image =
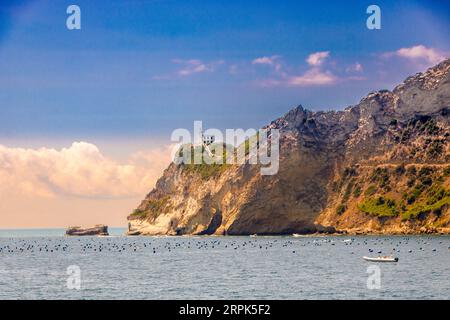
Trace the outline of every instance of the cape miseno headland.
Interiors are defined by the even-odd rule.
[[[426,71],[408,78],[392,91],[384,90],[371,93],[354,106],[350,106],[343,111],[313,112],[298,106],[266,127],[280,130],[280,152],[279,173],[269,176],[260,175],[259,165],[244,164],[240,165],[172,164],[166,169],[154,188],[128,218],[130,225],[130,234],[159,235],[205,234],[228,235],[312,233],[329,232],[406,234],[425,233],[450,233],[450,156],[449,149],[450,77],[450,60],[446,60]]]

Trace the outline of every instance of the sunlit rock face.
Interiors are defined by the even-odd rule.
[[[450,82],[449,75],[450,59],[422,73],[410,77],[392,91],[386,90],[370,93],[357,105],[348,107],[344,111],[312,112],[298,106],[266,127],[280,130],[280,160],[278,174],[265,176],[260,174],[260,166],[248,164],[220,166],[207,170],[201,165],[196,167],[172,164],[166,169],[154,188],[129,218],[129,234],[162,235],[205,234],[228,235],[313,233],[318,232],[386,233],[421,233],[450,232],[449,193],[449,140]]]

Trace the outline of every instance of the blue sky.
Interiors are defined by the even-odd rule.
[[[57,227],[103,223],[113,226],[126,226],[126,217],[149,191],[170,161],[170,134],[176,128],[192,129],[194,120],[202,120],[204,128],[245,129],[261,127],[299,104],[313,110],[339,109],[356,103],[372,90],[390,89],[406,77],[435,64],[450,55],[450,5],[448,1],[376,1],[381,9],[381,30],[368,30],[366,9],[372,2],[360,1],[228,1],[48,0],[1,0],[0,5],[0,227]],[[81,30],[66,29],[67,6],[77,4],[81,10]]]
[[[382,30],[368,30],[365,25],[367,1],[174,1],[29,1],[2,1],[0,14],[0,137],[33,139],[59,137],[77,138],[160,137],[165,138],[177,127],[191,127],[194,119],[203,120],[207,126],[222,128],[258,127],[282,114],[295,105],[302,104],[311,109],[337,109],[355,103],[369,91],[391,87],[406,76],[422,69],[422,65],[383,60],[379,55],[418,45],[448,53],[450,30],[450,4],[445,1],[377,1],[382,11]],[[341,80],[331,85],[264,85],[264,81],[274,77],[271,65],[251,63],[255,58],[275,56],[286,72],[292,76],[304,74],[310,66],[304,61],[311,53],[329,51],[326,69]],[[66,30],[67,6],[73,3],[81,7],[82,29],[74,31]],[[177,72],[189,66],[189,60],[197,60],[208,70],[177,77]],[[351,74],[345,70],[358,62],[364,71]]]

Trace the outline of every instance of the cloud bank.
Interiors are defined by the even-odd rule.
[[[93,198],[116,198],[131,197],[144,194],[152,187],[164,168],[170,161],[170,147],[166,147],[149,151],[143,151],[132,155],[127,163],[119,163],[103,155],[96,145],[85,142],[74,142],[70,147],[59,150],[48,148],[33,149],[13,148],[0,145],[0,192],[4,194],[48,197],[67,196]]]

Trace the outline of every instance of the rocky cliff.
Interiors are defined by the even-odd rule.
[[[371,93],[358,104],[342,111],[312,112],[298,106],[266,127],[280,130],[280,161],[278,174],[271,176],[261,176],[259,166],[247,163],[240,165],[171,165],[166,169],[154,188],[128,218],[130,223],[130,234],[215,234],[219,235],[312,233],[320,232],[383,233],[450,233],[450,157],[449,148],[450,76],[450,59],[432,68],[408,78],[392,91],[385,90]]]

